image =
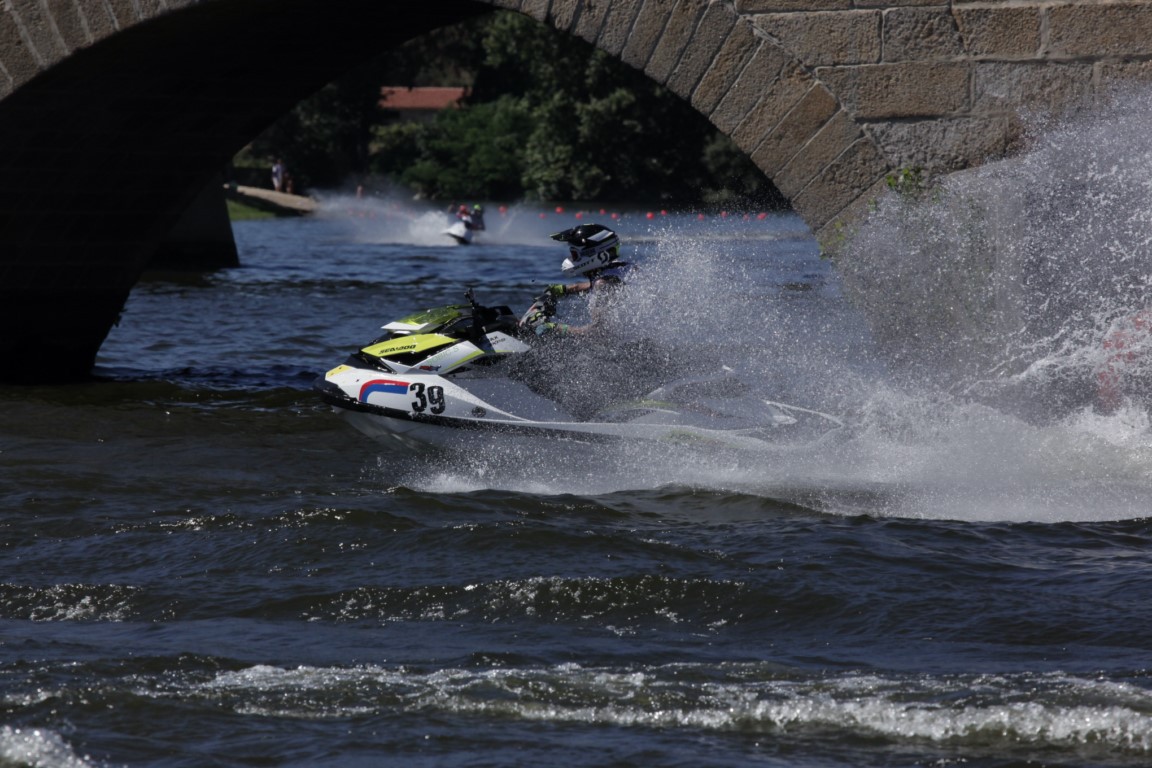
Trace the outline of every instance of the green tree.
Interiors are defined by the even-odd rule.
[[[310,184],[335,186],[349,174],[376,173],[428,198],[531,199],[554,201],[653,202],[691,206],[723,202],[761,207],[785,204],[773,186],[735,145],[674,94],[606,54],[518,13],[496,12],[415,41],[385,55],[308,100],[253,144],[252,154],[283,155]],[[468,102],[460,109],[445,110],[427,125],[398,122],[378,107],[379,87],[383,85],[470,85]]]
[[[523,153],[522,183],[526,196],[542,200],[653,201],[699,204],[742,197],[750,204],[780,206],[783,202],[775,188],[737,147],[678,97],[635,70],[582,41],[561,35],[521,14],[497,13],[486,27],[482,46],[487,54],[476,74],[474,97],[477,101],[496,91],[519,100],[532,128]]]
[[[462,109],[442,112],[433,129],[402,124],[393,126],[380,135],[374,171],[394,176],[404,185],[429,198],[513,199],[521,194],[520,172],[522,148],[527,134],[525,116],[518,102],[508,97]],[[415,151],[405,157],[404,146],[411,146]]]

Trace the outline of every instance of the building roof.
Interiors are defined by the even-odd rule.
[[[401,110],[438,110],[456,106],[469,93],[466,87],[382,87],[379,105],[384,109]]]

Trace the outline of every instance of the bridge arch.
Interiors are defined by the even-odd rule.
[[[0,8],[0,219],[0,379],[56,380],[84,374],[157,246],[201,190],[244,144],[306,96],[373,55],[440,26],[499,8],[517,11],[597,46],[670,88],[727,133],[775,183],[818,235],[828,239],[876,193],[889,171],[912,163],[937,172],[961,169],[1009,149],[1020,126],[1015,111],[1027,105],[1058,109],[1086,104],[1111,77],[1149,75],[1152,57],[1152,0],[1100,4],[1078,0],[1023,0],[1009,4],[959,0],[932,6],[930,0],[431,0],[382,3],[377,0],[7,0]]]
[[[808,65],[779,38],[767,33],[757,22],[759,14],[743,11],[740,2],[709,0],[613,0],[607,3],[576,0],[490,0],[493,5],[521,12],[555,28],[581,38],[639,70],[684,99],[733,140],[775,184],[814,231],[820,231],[882,180],[890,168],[876,144]]]

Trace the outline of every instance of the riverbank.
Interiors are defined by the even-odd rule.
[[[233,221],[279,217],[306,215],[316,211],[317,202],[309,197],[278,192],[270,189],[232,184],[225,184],[225,196],[228,203],[229,215]]]

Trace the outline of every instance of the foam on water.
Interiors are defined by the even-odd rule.
[[[405,244],[419,246],[453,246],[455,241],[444,232],[454,220],[455,206],[440,207],[412,202],[399,196],[361,197],[337,193],[320,194],[318,215],[330,220],[343,222],[355,235],[359,242]],[[487,206],[484,213],[486,229],[475,233],[474,243],[479,249],[487,246],[536,245],[547,243],[550,234],[575,223],[571,217],[550,217],[537,207],[525,205]]]
[[[43,586],[28,586],[8,584],[0,584],[0,608],[8,615],[18,615],[33,621],[85,621],[90,620],[121,621],[131,615],[133,599],[140,592],[137,588],[115,585],[71,584],[60,584]]]
[[[397,708],[448,713],[475,713],[540,721],[650,728],[697,728],[705,730],[755,732],[800,738],[885,738],[898,743],[961,746],[1007,752],[1048,747],[1097,749],[1101,754],[1139,756],[1152,751],[1152,693],[1131,683],[1071,676],[1061,673],[1000,675],[906,676],[859,673],[811,675],[768,663],[680,664],[625,670],[567,664],[548,667],[505,669],[442,669],[427,673],[376,666],[332,668],[258,666],[220,674],[181,693],[238,702],[246,711],[272,717],[321,718],[346,716],[348,712],[385,714]]]
[[[17,728],[5,725],[0,727],[0,765],[27,768],[87,768],[95,764],[76,754],[58,732],[40,728]]]

